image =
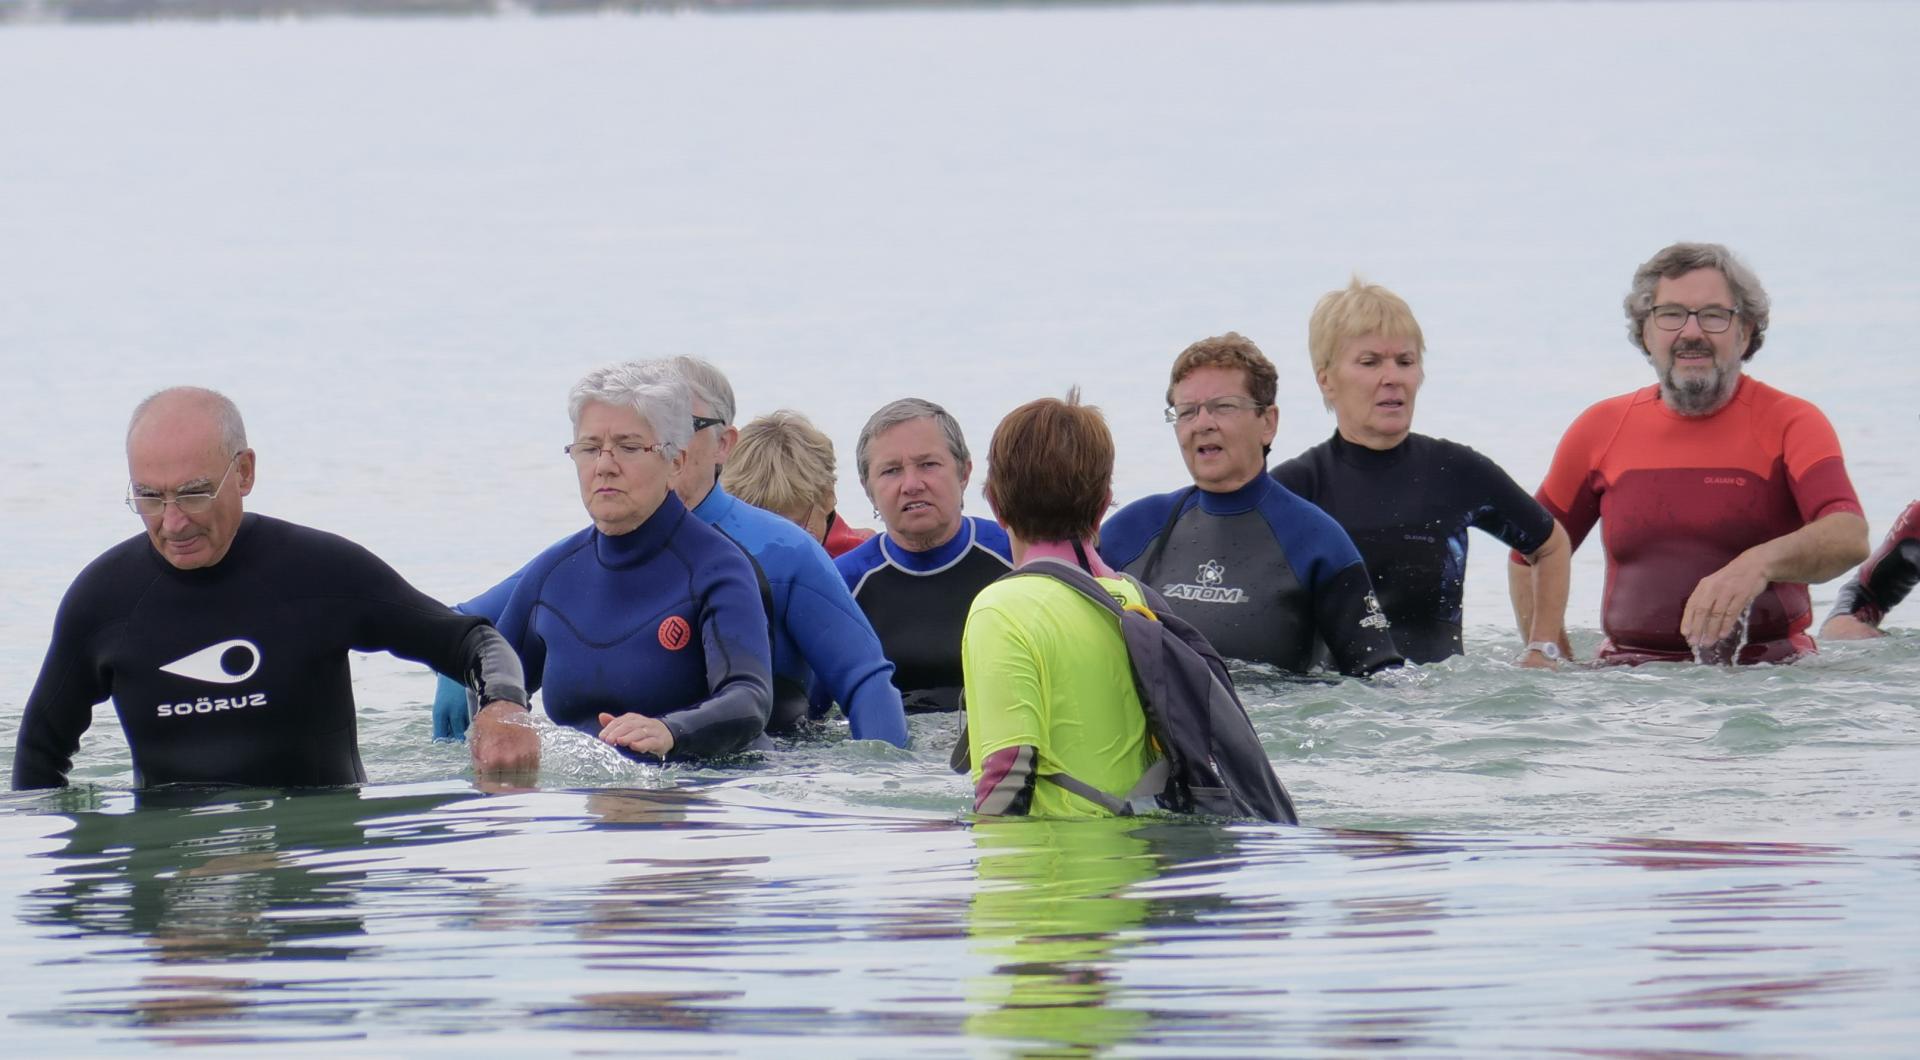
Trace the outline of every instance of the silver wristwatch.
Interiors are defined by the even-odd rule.
[[[1526,653],[1538,652],[1548,659],[1556,662],[1563,661],[1565,657],[1557,643],[1545,641],[1529,642],[1523,652],[1523,658]]]

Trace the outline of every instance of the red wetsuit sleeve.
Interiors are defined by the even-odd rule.
[[[1864,513],[1846,470],[1837,436],[1827,418],[1810,402],[1785,396],[1778,407],[1785,421],[1782,425],[1783,455],[1791,488],[1802,519],[1807,524],[1834,512]]]

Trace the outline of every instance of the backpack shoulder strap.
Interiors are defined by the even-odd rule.
[[[1146,617],[1157,618],[1153,611],[1128,605],[1123,605],[1092,576],[1080,568],[1052,558],[1041,558],[1001,575],[1002,579],[1026,576],[1046,576],[1065,583],[1118,617],[1130,611],[1139,613],[1145,610]],[[1146,599],[1154,598],[1151,590],[1132,575],[1121,573],[1119,577],[1135,585]]]
[[[1140,569],[1144,572],[1151,574],[1158,571],[1160,560],[1167,547],[1171,533],[1184,511],[1187,503],[1198,491],[1198,485],[1188,487],[1178,495],[1166,520],[1151,547],[1147,562],[1141,565]]]

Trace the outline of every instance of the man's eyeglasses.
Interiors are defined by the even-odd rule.
[[[562,450],[582,467],[594,464],[602,454],[612,455],[617,464],[636,460],[643,455],[663,451],[668,443],[643,444],[629,441],[620,441],[607,448],[593,442],[578,442],[567,445]]]
[[[1168,423],[1191,423],[1203,408],[1213,419],[1220,420],[1262,410],[1269,406],[1243,397],[1223,397],[1195,403],[1184,403],[1168,406],[1163,412]]]
[[[1676,304],[1654,306],[1651,312],[1651,318],[1657,327],[1664,331],[1677,332],[1684,328],[1689,317],[1696,318],[1703,333],[1723,333],[1730,327],[1737,310],[1718,306],[1709,306],[1694,311]]]
[[[715,417],[707,417],[695,415],[693,419],[693,431],[697,432],[708,427],[723,426],[726,421]]]
[[[161,516],[168,504],[172,504],[184,514],[195,515],[204,513],[210,509],[221,491],[239,457],[245,449],[230,458],[226,471],[212,492],[197,491],[178,493],[171,496],[156,492],[136,492],[137,488],[130,483],[126,503],[132,511],[143,517]]]

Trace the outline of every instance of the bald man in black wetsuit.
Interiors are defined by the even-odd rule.
[[[388,651],[463,676],[484,702],[479,737],[538,751],[531,727],[501,720],[508,712],[524,719],[526,696],[519,660],[485,620],[456,613],[414,589],[374,555],[340,537],[241,510],[254,481],[255,463],[238,411],[224,396],[197,388],[174,388],[151,396],[136,409],[128,429],[129,505],[143,518],[146,532],[110,549],[81,572],[59,607],[51,645],[21,719],[12,774],[14,789],[65,787],[74,752],[98,702],[112,698],[131,748],[136,784],[229,783],[268,786],[327,786],[363,782],[347,651]]]

